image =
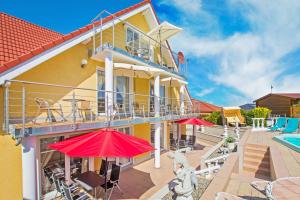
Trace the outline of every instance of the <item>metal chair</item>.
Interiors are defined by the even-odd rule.
[[[62,188],[64,192],[63,195],[67,200],[89,200],[90,198],[87,194],[86,192],[74,192],[73,187],[68,186],[65,182],[62,182]]]
[[[110,178],[111,179],[107,182],[106,183],[108,191],[110,189],[111,191],[108,199],[110,199],[111,196],[114,188],[117,187],[121,193],[122,191],[118,183],[119,182],[120,172],[120,166],[116,165],[117,164],[112,164],[112,168]],[[100,186],[103,188],[105,188],[105,184],[104,184]]]
[[[99,171],[99,175],[103,177],[105,176],[105,171],[107,167],[108,169],[108,165],[109,163],[102,159],[101,164],[100,170]]]
[[[84,100],[86,101],[82,101],[80,104],[80,107],[78,107],[79,116],[84,120],[86,121],[88,120],[92,121],[93,119],[93,114],[91,106],[91,102],[87,100]]]
[[[61,104],[58,104],[58,106],[54,106],[54,102],[51,100],[46,100],[42,98],[37,97],[36,96],[35,101],[38,106],[38,108],[37,117],[33,119],[34,124],[35,123],[37,119],[40,114],[45,113],[47,114],[47,119],[46,117],[45,122],[49,121],[50,122],[57,122],[57,121],[53,113],[54,112],[58,114],[62,119],[62,121],[66,121],[65,117],[64,116]]]

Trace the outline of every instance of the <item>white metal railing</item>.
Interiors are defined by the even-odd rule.
[[[93,39],[93,54],[97,54],[105,49],[110,48],[129,55],[141,59],[149,64],[157,65],[175,73],[178,73],[182,75],[186,75],[187,71],[188,63],[188,59],[185,59],[181,52],[173,52],[170,48],[167,42],[162,41],[158,41],[145,33],[135,26],[113,14],[105,10],[97,15],[92,21],[93,28],[94,32]],[[111,28],[106,27],[111,24]]]
[[[69,123],[74,124],[84,122],[88,122],[103,121],[107,122],[115,120],[142,118],[149,118],[155,116],[154,107],[154,99],[158,98],[160,103],[160,117],[166,116],[191,115],[200,112],[193,107],[190,101],[185,101],[184,104],[183,114],[180,109],[180,100],[177,98],[159,97],[134,93],[111,92],[107,91],[61,85],[22,81],[18,81],[14,80],[5,82],[4,121],[4,129],[9,132],[9,127],[12,125],[22,130],[24,136],[26,127],[39,126],[46,126],[58,124]],[[113,102],[110,106],[108,102]]]

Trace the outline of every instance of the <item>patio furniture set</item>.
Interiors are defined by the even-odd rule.
[[[90,198],[89,192],[93,192],[94,198],[97,198],[97,188],[105,189],[105,173],[110,177],[106,184],[107,190],[111,190],[108,199],[110,198],[112,194],[115,187],[117,187],[122,193],[122,191],[118,184],[119,181],[121,168],[117,164],[112,163],[111,170],[108,170],[109,169],[109,163],[104,160],[102,160],[101,166],[100,170],[95,172],[91,171],[87,171],[82,173],[72,173],[71,178],[72,176],[72,184],[67,183],[65,180],[64,169],[61,167],[52,168],[52,169],[48,167],[44,168],[44,172],[50,183],[54,184],[56,191],[55,199],[59,194],[61,198],[68,200],[86,200]],[[107,172],[110,171],[110,175]],[[105,171],[106,169],[109,171]]]

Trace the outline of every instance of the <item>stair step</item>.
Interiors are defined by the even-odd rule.
[[[263,171],[265,172],[270,173],[270,169],[269,167],[257,166],[249,165],[245,163],[244,162],[244,167],[243,165],[244,170],[255,172],[259,171]]]
[[[269,153],[269,149],[256,149],[252,147],[245,147],[244,150],[244,152],[250,152],[260,154],[264,154]]]
[[[270,165],[269,161],[265,160],[261,160],[249,158],[244,158],[244,164],[254,166],[259,166],[269,168],[270,166]]]
[[[244,152],[244,159],[247,158],[257,159],[264,160],[268,160],[270,159],[270,155],[268,153],[266,154],[258,154],[254,152]]]
[[[260,149],[264,150],[265,149],[269,149],[269,147],[265,145],[253,144],[247,144],[243,147],[255,148],[256,149]]]
[[[255,176],[258,175],[265,177],[270,177],[270,171],[258,170],[256,170],[244,168],[243,170],[245,170],[242,172],[247,173],[251,176],[252,175],[253,177],[257,177]]]

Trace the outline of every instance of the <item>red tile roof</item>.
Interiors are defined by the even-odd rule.
[[[272,95],[275,95],[285,97],[292,99],[300,99],[300,93],[271,93],[269,94],[268,94],[254,101],[255,102],[266,98]]]
[[[75,37],[92,29],[92,23],[84,27],[74,31],[66,35],[63,35],[54,31],[39,26],[15,17],[4,13],[0,13],[0,74],[13,67],[49,49]],[[141,2],[125,9],[115,13],[115,16],[120,16],[130,12],[149,3],[151,4],[151,0],[145,0]],[[103,19],[103,24],[113,19],[109,16]],[[95,23],[95,25],[99,25],[99,23]]]
[[[192,101],[193,105],[197,107],[198,110],[199,108],[200,112],[201,113],[211,113],[215,111],[221,111],[221,107],[215,105],[202,101],[196,99],[192,99]]]

